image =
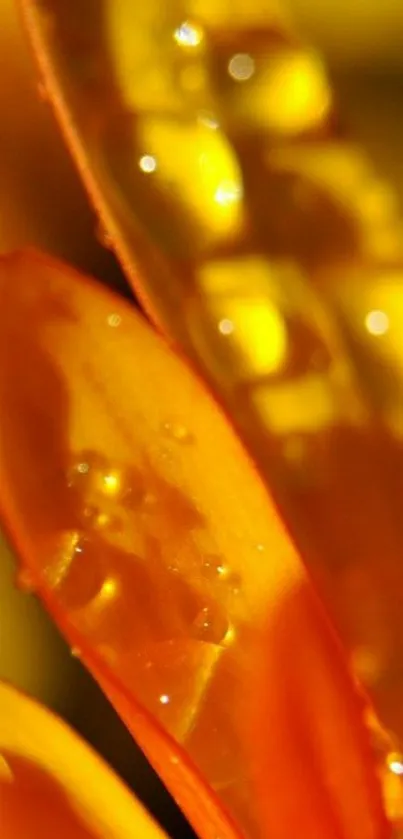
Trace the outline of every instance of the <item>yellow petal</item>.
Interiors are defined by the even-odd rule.
[[[164,839],[164,835],[113,772],[74,734],[65,725],[46,710],[12,688],[0,683],[0,812],[1,834],[4,839],[18,839],[28,836],[32,839],[57,836],[61,839],[124,839]]]

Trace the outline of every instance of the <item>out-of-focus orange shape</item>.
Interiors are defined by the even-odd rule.
[[[18,255],[4,259],[0,267],[0,302],[3,318],[0,340],[0,501],[4,519],[24,564],[22,583],[37,589],[65,635],[93,673],[203,839],[267,836],[274,839],[292,836],[355,839],[360,824],[360,839],[382,839],[388,835],[363,724],[362,706],[326,621],[318,610],[306,576],[256,472],[226,420],[197,378],[126,303],[60,264],[39,256]],[[262,816],[260,769],[266,765],[273,830],[267,834]],[[264,702],[269,711],[269,731],[252,729]],[[291,602],[303,591],[303,608],[288,609]],[[296,759],[284,770],[283,753],[291,750]],[[283,805],[289,796],[295,807]]]
[[[164,839],[164,835],[111,770],[74,734],[60,721],[49,712],[12,688],[0,682],[0,822],[2,839],[110,839]]]

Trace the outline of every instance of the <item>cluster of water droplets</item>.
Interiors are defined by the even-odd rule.
[[[83,644],[89,643],[126,684],[135,686],[136,693],[156,713],[163,716],[176,730],[182,726],[177,714],[190,721],[198,700],[199,682],[209,678],[222,654],[231,647],[234,635],[231,619],[232,606],[239,593],[241,581],[215,547],[204,518],[187,495],[163,477],[146,458],[133,465],[117,462],[96,451],[82,451],[73,457],[65,477],[70,504],[71,526],[58,535],[53,551],[39,575],[25,567],[18,574],[17,583],[25,591],[34,591],[38,581],[53,591],[53,596],[83,640]],[[191,446],[194,441],[193,433],[182,423],[169,419],[161,424],[161,434],[171,452],[177,446]],[[81,650],[74,646],[71,653],[79,657]]]

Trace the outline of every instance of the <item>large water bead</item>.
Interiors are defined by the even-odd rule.
[[[133,647],[141,648],[145,643],[166,641],[175,638],[195,637],[213,643],[221,643],[228,629],[228,621],[218,603],[206,597],[205,592],[189,584],[184,576],[176,574],[165,565],[156,541],[149,544],[147,552],[143,557],[124,551],[105,541],[99,535],[75,532],[64,535],[53,561],[46,569],[46,579],[65,609],[74,613],[74,619],[91,637],[93,641],[122,648]]]

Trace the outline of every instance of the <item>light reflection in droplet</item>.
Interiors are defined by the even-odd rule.
[[[203,607],[196,617],[193,623],[193,634],[198,640],[216,644],[222,644],[228,633],[229,629],[229,625],[227,617],[218,604],[212,603]]]
[[[217,130],[219,127],[219,122],[217,118],[214,114],[207,112],[201,111],[198,115],[198,122],[204,126],[212,130]]]
[[[383,310],[372,310],[367,315],[365,319],[365,327],[370,334],[376,336],[381,336],[386,334],[389,329],[390,324],[388,315]]]
[[[219,322],[218,327],[219,330],[221,334],[227,336],[233,334],[234,330],[234,324],[230,319],[226,318],[224,318]]]
[[[227,206],[239,202],[242,197],[242,189],[240,184],[230,181],[222,181],[217,188],[214,195],[215,201],[222,206]]]
[[[119,491],[120,487],[120,481],[119,476],[115,473],[111,473],[104,476],[103,481],[104,487],[104,491],[109,495],[115,495]]]
[[[87,474],[89,471],[90,467],[88,463],[86,462],[80,462],[77,467],[77,471],[81,474]]]
[[[146,154],[141,157],[139,161],[139,167],[144,173],[149,174],[155,172],[157,168],[157,161],[155,157],[151,155]]]
[[[229,60],[228,68],[229,75],[237,82],[244,82],[249,80],[254,75],[256,67],[255,66],[255,62],[251,55],[247,53],[240,53],[235,55]]]
[[[113,600],[116,596],[118,592],[118,584],[116,580],[112,578],[107,578],[102,585],[101,591],[99,596],[102,601],[109,600]]]
[[[397,754],[398,753],[393,753],[388,756],[387,761],[388,766],[391,772],[397,775],[403,775],[403,755]]]
[[[166,694],[162,694],[159,698],[159,702],[163,705],[165,705],[169,704],[170,700],[170,697]]]
[[[192,434],[186,426],[179,422],[163,422],[162,429],[165,435],[173,440],[178,443],[191,443],[193,439]]]
[[[229,572],[228,568],[224,563],[224,559],[221,555],[208,554],[203,558],[202,569],[203,574],[212,580],[224,581],[228,576]]]
[[[188,21],[184,21],[174,32],[174,39],[178,45],[193,48],[199,46],[203,38],[203,30],[198,26]]]
[[[111,327],[115,328],[119,326],[121,324],[122,320],[121,316],[116,313],[112,313],[108,316],[107,320],[107,324]]]

